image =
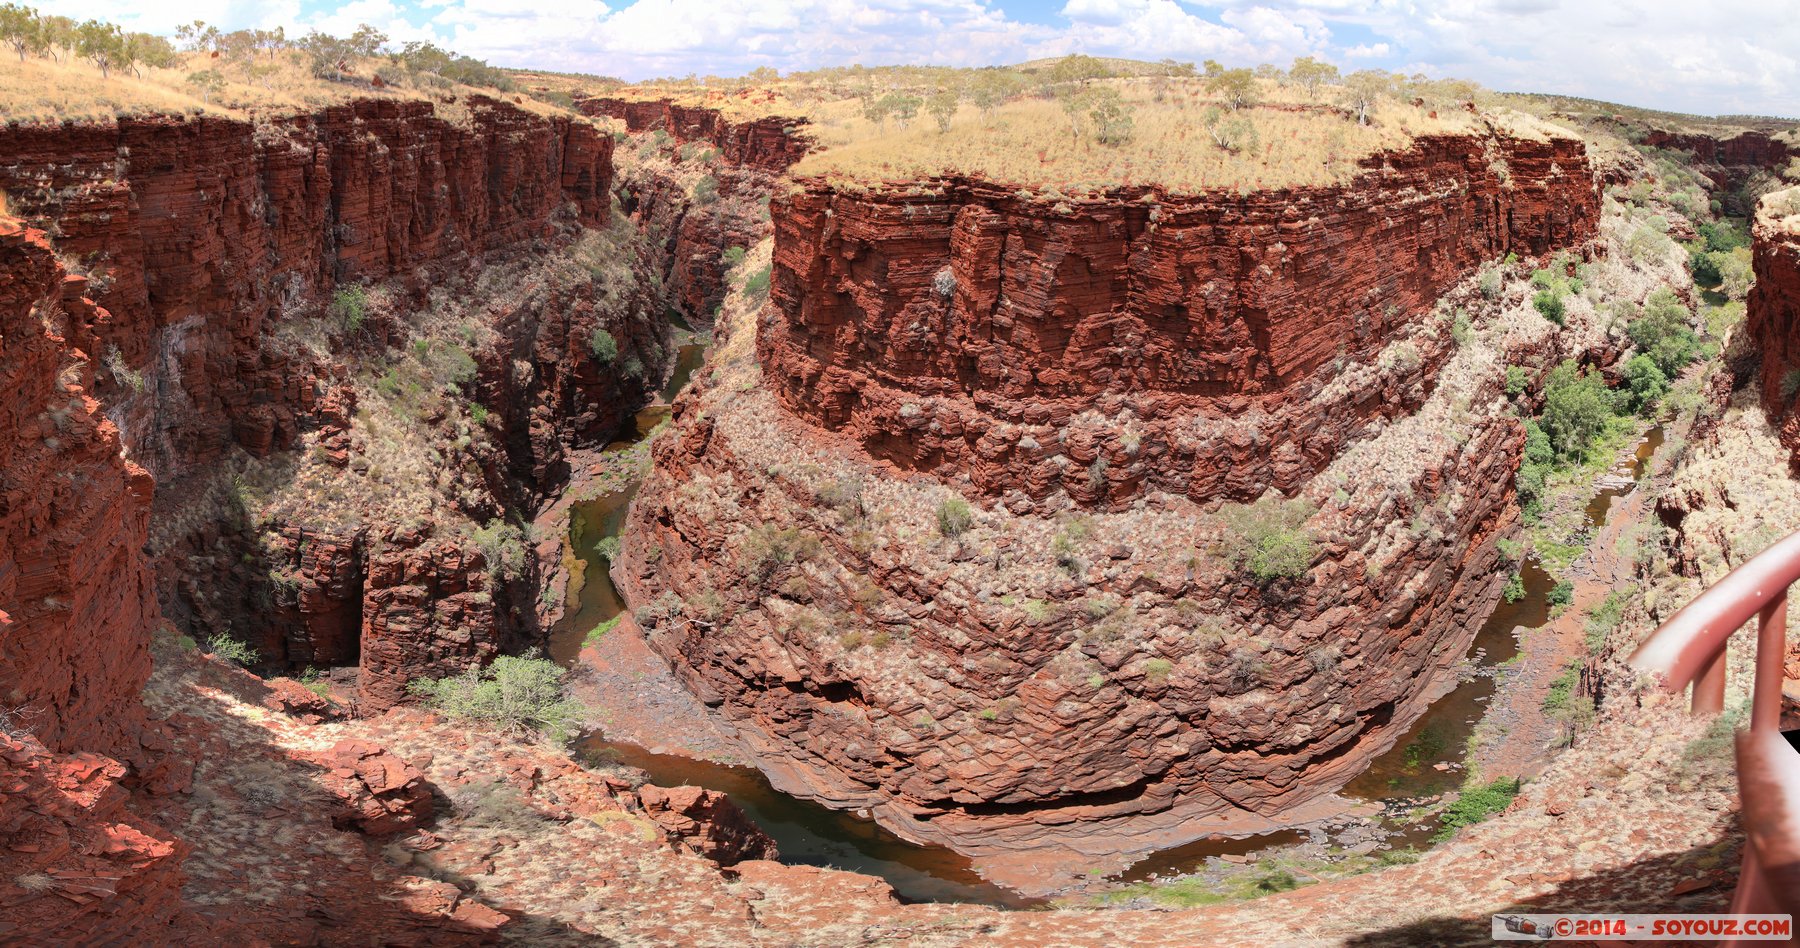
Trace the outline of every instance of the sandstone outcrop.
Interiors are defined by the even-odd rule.
[[[415,829],[430,820],[434,812],[434,803],[430,785],[416,768],[371,742],[347,738],[320,754],[318,762],[325,770],[321,782],[338,800],[339,806],[332,816],[333,824],[342,829],[352,829],[371,836],[384,836]]]
[[[729,163],[779,174],[798,162],[812,148],[813,140],[806,130],[807,118],[775,115],[734,122],[716,108],[678,104],[669,100],[633,100],[603,97],[577,97],[576,108],[586,115],[621,119],[630,132],[664,131],[677,143],[704,142],[718,149]]]
[[[1429,393],[1439,361],[1405,349],[1384,352],[1400,330],[1479,264],[1507,254],[1536,255],[1582,242],[1595,234],[1600,200],[1580,141],[1438,136],[1364,161],[1365,172],[1341,187],[1182,197],[1135,188],[1102,200],[1057,202],[956,178],[849,194],[819,183],[776,203],[772,319],[758,336],[759,358],[786,408],[907,471],[927,472],[1017,506],[1063,492],[1085,506],[1118,506],[1151,489],[1185,494],[1199,501],[1252,498],[1271,486],[1288,493],[1320,470],[1373,419],[1403,416],[1419,406],[1393,391],[1341,391],[1329,406],[1310,402],[1348,365],[1388,358],[1413,367]]]
[[[1760,375],[1762,404],[1771,424],[1779,429],[1781,442],[1791,451],[1790,469],[1800,474],[1800,399],[1800,188],[1769,195],[1762,202],[1753,229],[1752,262],[1756,281],[1747,302],[1746,329],[1762,357]]]
[[[345,716],[344,710],[327,696],[314,692],[293,678],[275,678],[268,682],[269,695],[262,702],[263,707],[288,715],[308,724],[316,724],[339,719]]]
[[[57,756],[29,736],[16,737],[0,729],[0,878],[0,942],[17,945],[200,942],[206,930],[182,909],[180,860],[188,848],[164,830],[128,810],[128,794],[120,784],[127,767],[109,758],[85,752]]]
[[[725,867],[747,860],[772,860],[778,858],[776,843],[752,823],[738,807],[722,792],[691,786],[668,788],[646,785],[637,789],[637,796],[648,817],[672,837],[680,840],[695,852]]]

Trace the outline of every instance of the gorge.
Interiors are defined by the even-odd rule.
[[[1485,910],[1477,867],[1513,829],[1619,799],[1582,773],[1689,727],[1630,689],[1610,646],[1577,655],[1574,693],[1598,720],[1565,750],[1526,747],[1506,813],[1408,864],[1210,911],[1110,913],[1065,900],[1042,912],[953,905],[966,898],[1025,908],[1092,893],[1153,852],[1374,816],[1340,791],[1382,754],[1408,748],[1423,714],[1470,672],[1471,642],[1524,571],[1538,596],[1603,559],[1582,548],[1557,561],[1558,512],[1659,477],[1660,554],[1621,561],[1663,596],[1629,600],[1616,635],[1645,632],[1708,567],[1723,487],[1693,473],[1741,443],[1800,454],[1795,415],[1795,192],[1760,198],[1745,323],[1713,327],[1678,238],[1730,220],[1679,212],[1668,173],[1584,123],[1463,102],[1391,101],[1381,123],[1405,142],[1335,153],[1337,180],[1186,191],[1143,181],[1088,188],[967,173],[856,180],[807,168],[842,132],[828,111],[783,113],[776,93],[715,104],[599,85],[558,100],[554,78],[520,74],[531,94],[363,86],[337,103],[272,115],[162,114],[0,127],[0,719],[0,842],[18,862],[0,875],[1,940],[346,943],[844,943],[895,928],[918,940],[1190,943],[1290,926],[1322,903],[1371,911],[1412,883],[1434,887],[1464,920]],[[956,867],[940,904],[902,904],[879,879],[790,859],[717,788],[659,787],[629,761],[575,761],[563,747],[468,726],[423,690],[537,650],[569,665],[589,738],[758,768],[775,791],[852,814]],[[1631,331],[1663,290],[1715,348],[1663,381],[1684,388],[1531,498],[1517,492],[1562,370],[1630,390]],[[1647,138],[1724,193],[1775,180],[1794,146],[1764,131],[1755,148],[1673,128]],[[1706,845],[1735,829],[1655,812],[1633,842],[1603,836],[1609,859]],[[1594,481],[1657,422],[1683,443],[1609,488]],[[584,561],[574,508],[617,494],[606,552]],[[648,706],[590,666],[627,660],[672,703]],[[1558,885],[1604,904],[1573,865],[1515,885],[1549,899]],[[1643,877],[1666,891],[1692,864],[1644,858]],[[610,570],[605,623],[582,610],[597,567]],[[255,842],[265,821],[287,835],[274,871]],[[1734,386],[1778,429],[1769,443],[1734,398]],[[690,726],[716,736],[711,749],[683,745]],[[1681,793],[1718,793],[1712,772]]]

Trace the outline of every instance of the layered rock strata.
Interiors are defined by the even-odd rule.
[[[576,108],[585,115],[610,117],[623,121],[630,132],[664,131],[677,143],[702,142],[718,149],[729,164],[780,174],[804,157],[814,143],[807,131],[808,119],[790,116],[768,116],[735,122],[717,108],[677,104],[669,100],[632,100],[600,96],[576,98]]]
[[[1800,382],[1800,188],[1769,194],[1761,203],[1753,229],[1752,263],[1756,281],[1747,302],[1746,328],[1761,357],[1761,401],[1772,425],[1778,427],[1781,443],[1791,451],[1790,469],[1800,474]]]
[[[904,470],[930,473],[1019,508],[1063,493],[1085,506],[1117,507],[1151,489],[1184,494],[1198,501],[1253,498],[1269,486],[1289,492],[1317,473],[1371,420],[1403,416],[1419,406],[1385,391],[1349,390],[1321,413],[1315,399],[1347,366],[1379,358],[1398,332],[1478,264],[1511,253],[1534,256],[1590,238],[1599,217],[1598,193],[1579,141],[1436,136],[1406,151],[1371,156],[1354,182],[1338,187],[1184,197],[1132,189],[1103,200],[1057,202],[957,178],[850,194],[818,183],[776,204],[772,317],[759,335],[759,357],[785,408]],[[1414,351],[1388,354],[1419,368],[1429,390],[1439,364]]]
[[[0,602],[7,606],[0,633],[0,714],[56,752],[79,749],[128,754],[137,749],[145,718],[137,699],[150,670],[148,638],[157,616],[151,576],[141,553],[147,533],[153,485],[147,472],[122,456],[119,432],[93,395],[101,336],[111,329],[112,315],[88,298],[89,282],[62,269],[46,234],[0,217],[0,442],[7,446],[0,467]]]
[[[263,343],[272,324],[339,285],[400,277],[428,287],[434,268],[466,265],[546,235],[555,215],[567,208],[581,225],[598,226],[608,218],[612,140],[582,121],[543,119],[496,101],[474,97],[463,125],[445,120],[425,101],[363,100],[310,114],[248,122],[216,118],[149,117],[62,126],[14,125],[0,130],[0,182],[13,213],[52,231],[58,252],[92,277],[95,299],[115,316],[98,342],[127,371],[105,381],[133,456],[160,477],[176,476],[216,462],[232,444],[258,455],[292,445],[317,394],[308,366]],[[154,397],[141,399],[129,378],[132,371]]]
[[[774,289],[768,305],[728,307],[717,364],[684,403],[632,510],[616,578],[654,645],[694,693],[734,722],[776,785],[842,808],[865,808],[904,837],[950,845],[1010,882],[1041,886],[1055,864],[1107,864],[1213,832],[1254,833],[1306,815],[1403,733],[1442,688],[1498,596],[1506,571],[1496,541],[1516,529],[1511,485],[1524,435],[1501,390],[1508,363],[1540,373],[1563,358],[1608,355],[1603,322],[1584,299],[1561,330],[1530,310],[1522,267],[1498,267],[1488,293],[1465,275],[1490,258],[1573,248],[1572,267],[1599,224],[1594,182],[1574,141],[1481,143],[1457,138],[1374,162],[1356,187],[1300,195],[1288,221],[1272,196],[1139,200],[1048,207],[976,182],[929,182],[857,196],[818,186],[775,204]],[[1268,528],[1310,538],[1303,575],[1256,567],[1254,546]],[[994,499],[959,518],[956,493]]]
[[[150,674],[148,640],[157,615],[151,579],[142,554],[154,485],[146,471],[122,457],[118,431],[92,395],[98,337],[113,317],[87,297],[88,281],[63,270],[45,234],[0,216],[0,442],[6,445],[0,476],[0,617],[0,854],[1,941],[22,944],[75,944],[199,937],[180,900],[182,846],[160,828],[127,811],[125,779],[151,790],[173,789],[166,742],[148,722],[138,698]]]
[[[182,484],[158,504],[158,596],[166,614],[197,640],[223,634],[249,643],[270,666],[366,666],[364,704],[377,709],[399,700],[410,675],[452,673],[536,635],[532,578],[502,583],[470,532],[555,488],[567,476],[566,446],[607,441],[654,392],[673,357],[653,276],[652,244],[610,215],[613,140],[582,118],[542,118],[493,99],[469,97],[450,113],[418,101],[368,100],[255,123],[215,118],[151,117],[57,127],[14,125],[0,131],[0,185],[13,212],[48,230],[71,275],[67,297],[90,295],[103,306],[76,345],[88,368],[82,389],[102,401],[128,456],[164,482]],[[460,396],[479,406],[491,436],[444,446],[456,476],[440,522],[372,523],[349,529],[321,528],[305,510],[291,520],[258,525],[232,482],[243,458],[266,459],[303,444],[331,466],[364,469],[368,424],[358,416],[356,371],[394,361],[390,346],[418,337],[406,314],[424,309],[468,323],[463,336],[428,351],[459,347],[474,369]],[[603,364],[593,338],[608,330],[617,348]],[[142,520],[127,516],[96,530],[97,539]],[[145,629],[157,603],[133,596]],[[141,537],[112,547],[118,557],[143,546]],[[82,689],[102,701],[114,688]],[[135,563],[117,574],[143,575]]]
[[[1644,144],[1650,147],[1688,152],[1692,155],[1691,165],[1718,186],[1721,199],[1730,205],[1732,213],[1754,214],[1755,194],[1741,201],[1736,193],[1752,185],[1762,185],[1763,190],[1788,167],[1792,159],[1800,156],[1800,145],[1760,129],[1745,130],[1727,137],[1702,133],[1651,129],[1644,136]]]

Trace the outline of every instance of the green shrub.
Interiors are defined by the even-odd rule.
[[[1643,315],[1627,325],[1627,333],[1640,353],[1649,357],[1668,379],[1672,379],[1699,354],[1701,347],[1698,337],[1689,326],[1691,313],[1670,288],[1664,287],[1652,293],[1644,306]]]
[[[517,736],[539,735],[560,743],[573,737],[582,716],[582,708],[563,694],[563,680],[567,672],[553,662],[530,654],[523,656],[501,656],[484,669],[472,669],[460,676],[415,681],[408,687],[414,694],[427,698],[434,709],[455,720],[479,725]]]
[[[1500,296],[1502,288],[1502,271],[1496,267],[1490,267],[1482,270],[1478,278],[1478,287],[1481,294],[1488,299],[1496,299]]]
[[[260,653],[248,644],[226,633],[215,633],[206,639],[206,651],[216,658],[221,658],[243,667],[249,667],[260,661]]]
[[[1518,780],[1498,779],[1484,786],[1465,786],[1457,798],[1443,811],[1439,829],[1433,837],[1433,842],[1441,842],[1449,839],[1463,827],[1477,824],[1504,810],[1519,793],[1521,785]]]
[[[366,319],[368,309],[366,292],[362,286],[353,285],[338,289],[334,295],[329,311],[331,315],[345,331],[354,333],[360,330]]]
[[[712,203],[718,199],[718,180],[714,177],[710,175],[701,178],[695,183],[692,193],[692,197],[695,204],[704,206]]]
[[[1689,270],[1695,282],[1705,285],[1715,285],[1721,282],[1721,276],[1713,254],[1700,245],[1689,246]]]
[[[1538,423],[1534,420],[1526,423],[1526,441],[1516,482],[1516,489],[1521,509],[1528,518],[1535,521],[1542,511],[1542,501],[1547,488],[1547,477],[1554,466],[1555,454],[1548,437]]]
[[[1604,644],[1607,637],[1620,622],[1627,602],[1626,596],[1622,592],[1614,591],[1604,600],[1588,612],[1586,627],[1586,643],[1590,652],[1597,652]]]
[[[765,583],[787,565],[816,558],[824,549],[818,537],[795,528],[779,528],[772,524],[763,523],[746,532],[739,542],[739,554],[749,576],[758,583]]]
[[[1317,554],[1317,543],[1304,525],[1318,510],[1302,499],[1284,500],[1271,493],[1250,504],[1229,505],[1222,512],[1225,522],[1224,557],[1239,567],[1247,569],[1259,583],[1266,584],[1278,578],[1296,578],[1306,574]]]
[[[1552,586],[1546,597],[1548,603],[1553,606],[1566,606],[1572,602],[1573,590],[1572,582],[1566,580],[1560,580]]]
[[[1523,367],[1515,365],[1509,365],[1506,370],[1505,381],[1505,393],[1509,398],[1516,399],[1526,392],[1529,384],[1529,376]]]
[[[938,531],[941,535],[952,538],[962,536],[973,524],[973,514],[970,505],[962,497],[950,497],[939,503],[936,513]]]
[[[1595,441],[1606,429],[1613,416],[1612,397],[1599,374],[1585,371],[1571,360],[1566,360],[1551,371],[1545,387],[1545,407],[1539,422],[1559,460],[1578,460],[1583,458]]]
[[[1650,356],[1639,353],[1626,363],[1623,375],[1629,402],[1632,409],[1641,415],[1648,415],[1669,389],[1669,378]]]
[[[490,574],[497,579],[518,577],[524,574],[526,563],[526,546],[523,531],[518,527],[496,517],[484,527],[474,529],[470,537],[486,559]]]
[[[746,249],[740,246],[733,246],[727,248],[721,256],[722,262],[728,267],[735,267],[740,264],[746,255]]]
[[[610,562],[616,562],[619,557],[622,545],[621,537],[617,535],[609,535],[601,538],[596,542],[595,546],[598,553]]]
[[[616,340],[606,329],[597,327],[590,336],[590,347],[597,362],[603,365],[611,365],[616,359],[618,355],[618,346]]]
[[[1511,603],[1517,602],[1525,597],[1526,591],[1521,573],[1514,572],[1509,576],[1503,589],[1503,597],[1506,602]]]
[[[750,297],[759,299],[767,296],[770,286],[771,268],[766,266],[748,275],[744,284],[744,291]]]
[[[1750,246],[1751,241],[1749,235],[1729,221],[1703,222],[1696,228],[1707,250],[1717,252],[1729,252],[1736,249]]]
[[[1566,316],[1566,308],[1562,299],[1555,291],[1546,289],[1535,294],[1533,298],[1533,306],[1543,317],[1559,326],[1564,324]]]

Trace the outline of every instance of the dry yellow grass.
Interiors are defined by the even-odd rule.
[[[1800,234],[1800,187],[1770,193],[1764,197],[1757,208],[1757,223],[1774,231],[1783,231]]]
[[[1407,147],[1419,134],[1484,133],[1489,122],[1513,134],[1536,138],[1575,134],[1505,105],[1475,87],[1453,90],[1475,95],[1480,113],[1466,111],[1463,100],[1438,89],[1424,90],[1422,106],[1392,95],[1377,103],[1366,127],[1351,117],[1349,92],[1341,86],[1324,86],[1314,101],[1300,86],[1267,78],[1258,80],[1258,106],[1210,119],[1216,122],[1249,121],[1255,139],[1224,148],[1213,139],[1208,121],[1224,104],[1207,92],[1204,78],[1145,76],[1095,81],[1093,87],[1117,91],[1133,118],[1130,140],[1118,145],[1099,144],[1089,128],[1076,135],[1060,102],[1046,93],[1073,90],[1018,72],[1020,94],[988,114],[963,100],[945,132],[923,108],[904,128],[894,119],[874,123],[863,114],[864,99],[900,91],[926,100],[938,88],[958,88],[983,74],[977,70],[896,69],[799,74],[753,86],[743,81],[665,82],[628,85],[595,77],[532,73],[514,74],[523,88],[569,95],[585,94],[709,107],[739,121],[777,115],[806,117],[819,150],[793,169],[796,175],[819,175],[845,186],[956,173],[976,175],[1012,186],[1080,193],[1133,184],[1156,184],[1177,193],[1219,188],[1251,189],[1339,183],[1356,174],[1359,160],[1383,150]]]
[[[451,121],[466,122],[468,115],[462,101],[471,94],[505,99],[534,114],[572,116],[576,113],[528,96],[448,83],[429,89],[413,85],[401,68],[388,66],[383,59],[362,60],[352,65],[354,81],[340,82],[315,77],[307,54],[290,49],[272,57],[260,55],[248,62],[233,63],[198,53],[184,54],[181,66],[170,68],[140,67],[135,74],[116,72],[106,79],[91,63],[72,57],[65,62],[32,57],[21,63],[13,55],[0,56],[0,115],[10,122],[100,121],[122,116],[154,114],[190,115],[211,114],[246,119],[256,114],[277,115],[308,111],[361,98],[382,98],[432,101],[440,114]],[[194,74],[216,72],[219,83],[208,90],[192,79]],[[374,88],[369,81],[379,69],[398,80]]]
[[[1340,183],[1355,174],[1360,159],[1382,150],[1404,148],[1418,135],[1485,132],[1484,119],[1524,137],[1573,136],[1526,115],[1502,109],[1475,114],[1459,108],[1417,107],[1388,98],[1374,109],[1372,124],[1364,126],[1328,105],[1301,104],[1298,93],[1264,82],[1264,104],[1216,120],[1246,119],[1255,129],[1255,141],[1230,150],[1213,142],[1207,122],[1222,104],[1207,97],[1200,80],[1111,80],[1132,113],[1132,137],[1119,147],[1098,144],[1090,133],[1075,134],[1058,101],[1027,97],[1004,104],[989,119],[965,103],[944,133],[925,115],[901,129],[891,121],[880,127],[861,116],[856,100],[827,103],[808,110],[824,149],[796,166],[795,174],[819,175],[845,183],[915,178],[955,172],[976,175],[1012,185],[1055,188],[1068,194],[1124,185],[1154,183],[1177,193],[1219,188],[1250,189]]]

